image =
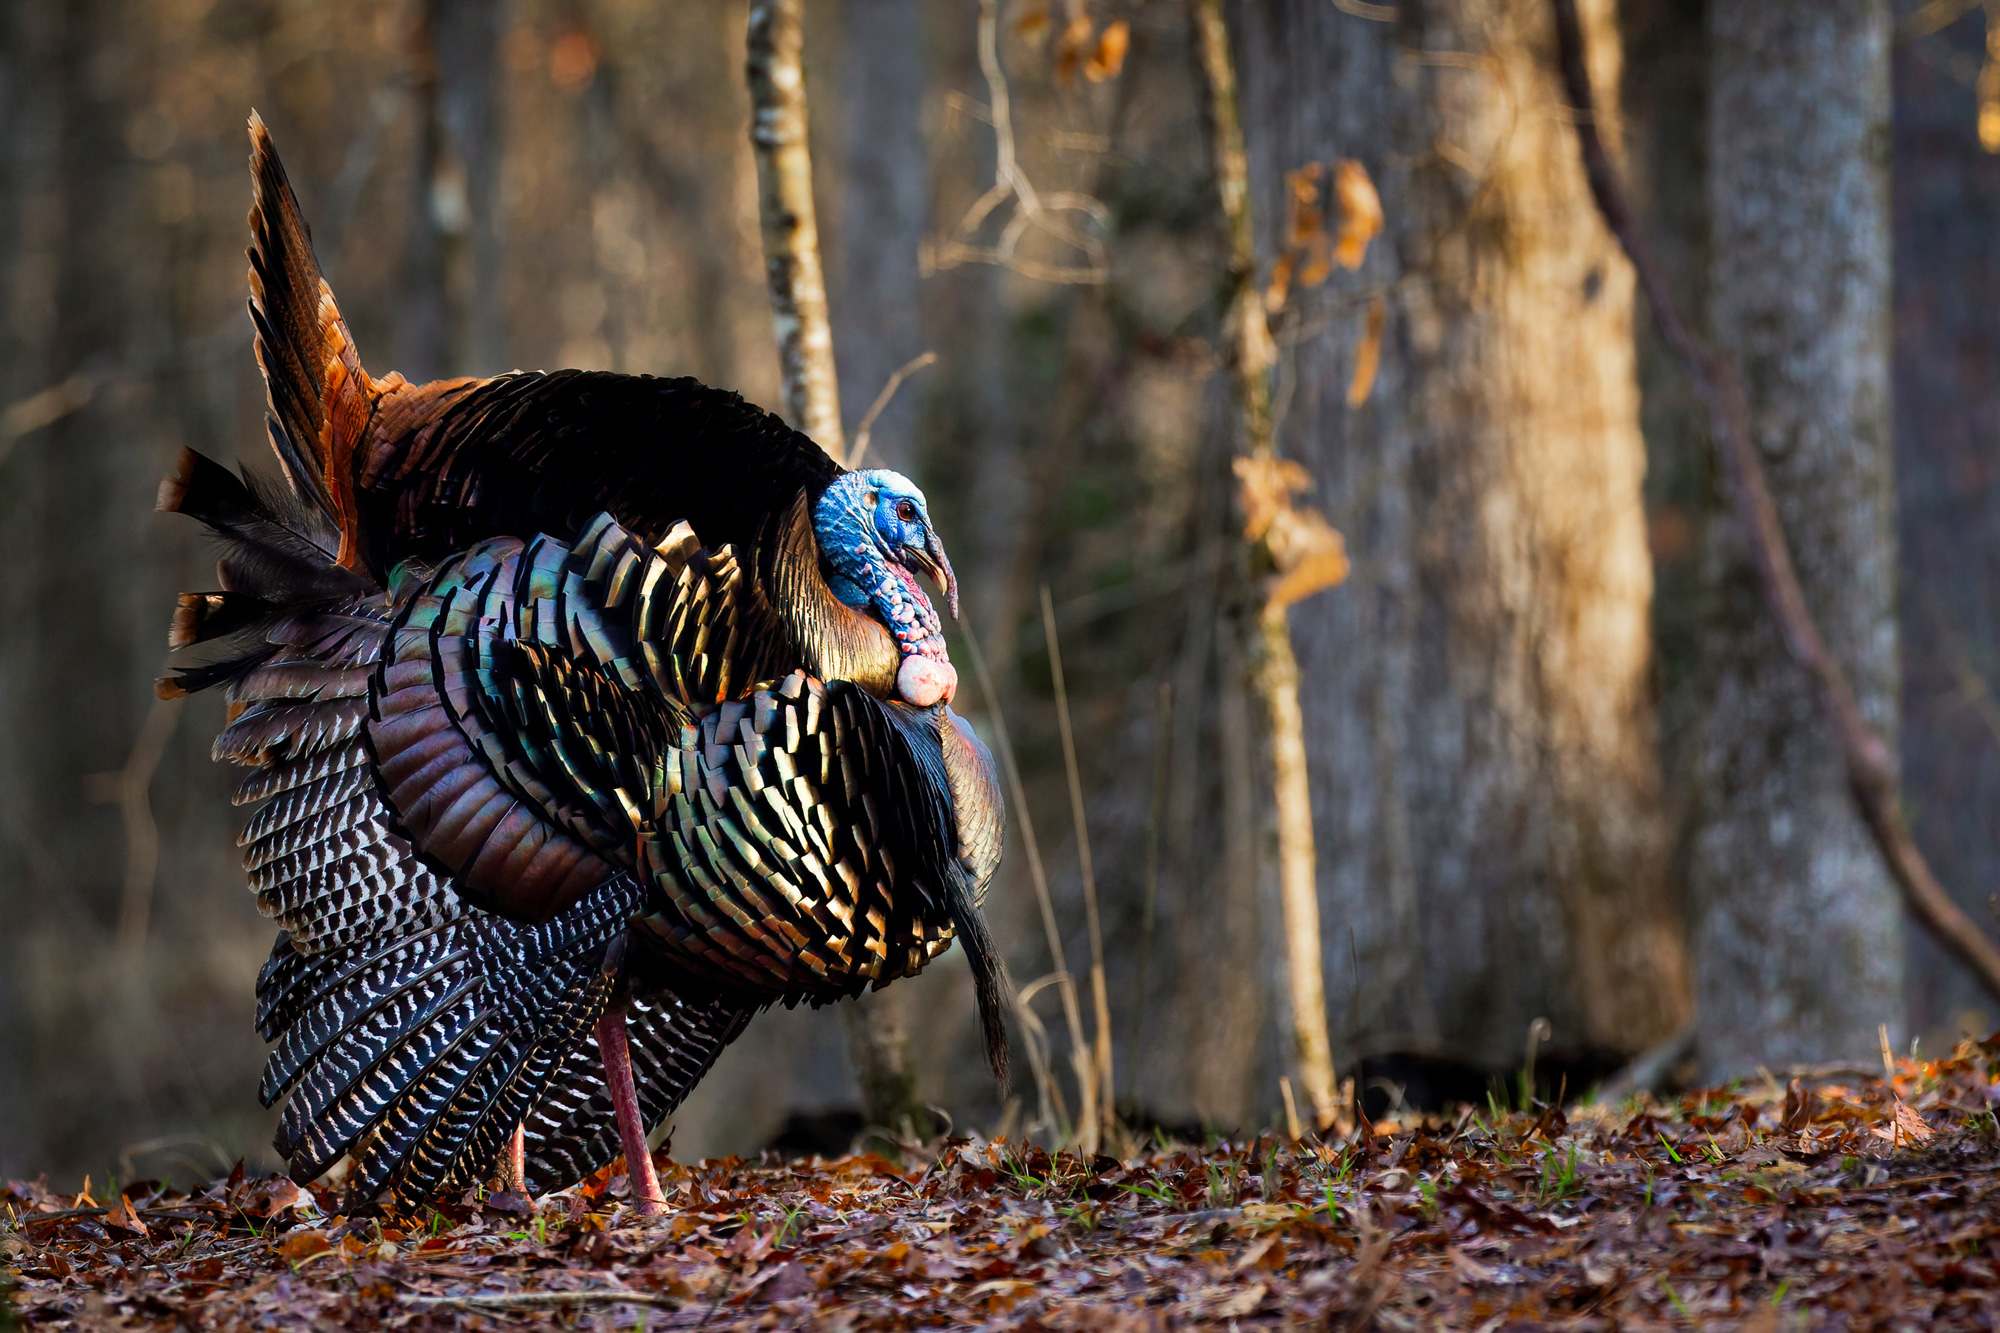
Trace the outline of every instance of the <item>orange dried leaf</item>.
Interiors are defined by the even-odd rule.
[[[1279,258],[1274,266],[1271,278],[1264,295],[1264,300],[1267,311],[1275,312],[1282,308],[1288,295],[1293,270],[1297,257],[1297,251],[1288,251]]]
[[[1315,162],[1286,173],[1288,191],[1287,204],[1287,245],[1302,246],[1324,231],[1324,214],[1320,204],[1320,184],[1321,164]]]
[[[148,1229],[126,1197],[120,1194],[108,1208],[102,1219],[103,1226],[146,1238],[149,1234]]]
[[[1304,268],[1299,272],[1297,280],[1302,287],[1313,288],[1325,282],[1332,270],[1331,242],[1329,237],[1322,231],[1312,237],[1305,248],[1307,261]]]
[[[1120,73],[1129,47],[1130,25],[1126,20],[1120,19],[1108,24],[1100,36],[1094,52],[1084,65],[1084,73],[1091,82],[1102,82],[1115,77]]]
[[[332,1248],[324,1230],[310,1229],[295,1231],[286,1236],[276,1247],[281,1258],[295,1264],[313,1256],[326,1252]]]
[[[1378,374],[1386,312],[1386,301],[1380,294],[1371,300],[1367,310],[1362,335],[1356,347],[1355,361],[1346,399],[1349,408],[1360,407],[1370,397]]]
[[[1334,197],[1340,215],[1336,258],[1343,267],[1354,270],[1362,264],[1369,243],[1382,229],[1384,216],[1379,196],[1365,168],[1354,159],[1343,159],[1336,165],[1334,177]]]
[[[1285,509],[1266,540],[1280,571],[1280,577],[1270,590],[1266,601],[1271,609],[1282,609],[1344,581],[1351,569],[1341,536],[1316,509]]]
[[[1094,26],[1087,15],[1077,14],[1066,27],[1058,41],[1055,69],[1055,76],[1059,85],[1067,89],[1073,82],[1076,71],[1091,51]]]
[[[553,81],[567,91],[577,91],[589,84],[594,77],[599,58],[597,49],[589,34],[579,29],[571,29],[556,40],[550,51],[550,74]]]
[[[1013,19],[1013,30],[1023,42],[1037,46],[1045,42],[1052,28],[1051,18],[1046,4],[1032,4],[1024,7]]]

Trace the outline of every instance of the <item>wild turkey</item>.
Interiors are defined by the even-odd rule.
[[[959,939],[975,976],[989,1058],[1005,1079],[1000,963],[978,907],[999,856],[1002,810],[987,751],[948,706],[956,686],[937,613],[915,576],[935,578],[957,610],[953,575],[918,488],[891,471],[844,472],[808,439],[735,395],[689,381],[573,371],[418,384],[369,377],[316,263],[296,202],[262,121],[252,116],[251,309],[283,484],[259,484],[188,450],[161,489],[160,508],[200,519],[221,541],[220,590],[181,597],[169,643],[209,651],[160,683],[166,695],[225,685],[232,709],[214,752],[249,767],[236,800],[262,803],[241,838],[252,888],[282,929],[258,980],[258,1029],[274,1045],[259,1093],[267,1106],[287,1098],[274,1143],[302,1182],[351,1153],[349,1207],[406,1211],[490,1177],[512,1148],[525,1186],[564,1187],[625,1152],[636,1197],[655,1207],[660,1194],[644,1142],[760,1007],[831,1001],[915,972]]]

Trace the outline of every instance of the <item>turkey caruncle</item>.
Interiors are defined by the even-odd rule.
[[[207,652],[160,683],[164,696],[225,685],[232,709],[214,753],[250,767],[236,800],[263,803],[241,838],[252,889],[283,929],[257,983],[259,1031],[274,1044],[259,1093],[267,1106],[286,1098],[275,1145],[302,1183],[351,1153],[349,1209],[407,1211],[500,1173],[537,1192],[570,1185],[623,1153],[647,1212],[661,1204],[645,1141],[761,1007],[826,1002],[914,973],[959,939],[974,972],[989,1060],[1005,1082],[1002,967],[978,906],[999,857],[1003,812],[987,751],[949,707],[956,685],[936,611],[916,576],[934,578],[957,610],[953,575],[918,488],[892,471],[846,472],[779,418],[697,382],[568,370],[414,385],[363,371],[263,123],[252,117],[251,307],[283,484],[258,484],[188,450],[161,489],[160,508],[198,518],[222,540],[218,591],[182,596],[169,642]]]

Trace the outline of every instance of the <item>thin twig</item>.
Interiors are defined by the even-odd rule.
[[[846,466],[852,469],[859,469],[872,439],[872,430],[881,413],[885,410],[906,378],[916,371],[933,364],[939,359],[935,351],[927,351],[903,364],[890,376],[865,413],[854,435]]]
[[[473,1312],[515,1309],[553,1309],[622,1304],[677,1310],[687,1303],[683,1298],[657,1293],[630,1290],[597,1288],[577,1291],[530,1291],[475,1293],[439,1296],[408,1294],[401,1295],[402,1303],[428,1309],[459,1309]]]
[[[994,183],[962,216],[952,234],[935,247],[927,247],[924,268],[938,271],[966,263],[984,263],[1005,267],[1024,276],[1053,283],[1098,285],[1108,281],[1109,267],[1102,239],[1071,226],[1061,215],[1079,212],[1102,226],[1109,224],[1109,210],[1096,198],[1076,192],[1039,193],[1017,161],[1009,91],[998,55],[996,0],[981,0],[977,39],[979,64],[988,89],[989,105],[982,107],[960,97],[952,101],[994,128],[996,146]],[[1019,255],[1018,245],[1030,232],[1043,235],[1085,256],[1082,264],[1052,264]],[[976,243],[981,227],[1012,199],[1015,208],[994,246]]]
[[[1630,259],[1664,339],[1685,366],[1723,458],[1730,496],[1751,552],[1766,605],[1792,658],[1812,679],[1821,708],[1840,745],[1850,788],[1907,906],[1940,944],[1966,965],[1989,994],[2000,999],[2000,948],[1961,910],[1938,882],[1911,834],[1903,813],[1899,782],[1887,744],[1865,719],[1845,672],[1829,650],[1807,606],[1752,434],[1746,395],[1734,367],[1708,349],[1685,322],[1672,297],[1664,271],[1647,244],[1600,136],[1575,0],[1552,0],[1562,76],[1571,102],[1587,178],[1601,214]]]
[[[1040,588],[1041,607],[1066,770],[1091,952],[1091,984],[1095,1021],[1094,1066],[1093,1075],[1098,1089],[1100,1141],[1084,1144],[1085,1154],[1094,1154],[1113,1126],[1115,1097],[1109,1009],[1100,913],[1081,782],[1052,598],[1046,582]]]
[[[1074,1052],[1088,1051],[1076,989],[1066,967],[1060,929],[1057,923],[1042,856],[1008,729],[987,664],[968,621],[959,623],[987,708],[1008,785],[1011,806],[1016,813],[1052,961],[1063,977],[1060,988]],[[1085,1079],[1080,1090],[1084,1100],[1080,1110],[1079,1135],[1096,1133],[1096,1108],[1093,1081]]]
[[[1278,862],[1294,1054],[1316,1122],[1324,1129],[1337,1115],[1335,1080],[1325,1006],[1312,813],[1297,665],[1284,602],[1270,597],[1257,612],[1244,637],[1252,662],[1252,682],[1265,708],[1278,830]],[[1216,186],[1230,244],[1225,300],[1242,453],[1269,466],[1276,456],[1268,372],[1276,356],[1257,288],[1247,157],[1237,98],[1236,77],[1220,0],[1199,0],[1193,12],[1194,34],[1206,90]],[[1272,562],[1268,545],[1253,540],[1254,557]]]
[[[53,424],[88,405],[98,388],[97,378],[79,371],[57,384],[12,404],[0,413],[0,463],[4,461],[18,440],[23,436]]]
[[[1130,1099],[1137,1098],[1139,1058],[1144,1038],[1150,963],[1156,931],[1161,845],[1171,767],[1171,729],[1173,718],[1173,688],[1170,680],[1159,681],[1154,743],[1154,769],[1146,835],[1144,869],[1144,896],[1137,964],[1136,998],[1128,1031],[1127,1094]]]
[[[180,715],[181,699],[154,701],[125,764],[120,770],[88,775],[83,786],[88,800],[119,804],[125,837],[126,863],[115,946],[128,960],[144,947],[158,865],[159,839],[157,824],[150,807],[149,789]]]

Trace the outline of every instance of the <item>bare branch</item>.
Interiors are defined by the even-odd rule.
[[[1102,239],[1072,227],[1063,216],[1078,212],[1104,226],[1110,215],[1101,201],[1076,192],[1061,192],[1042,197],[1018,164],[1009,91],[998,55],[996,0],[981,0],[977,42],[979,61],[990,101],[984,108],[956,94],[947,103],[991,125],[996,137],[995,183],[965,213],[949,236],[926,249],[925,269],[943,270],[969,263],[993,264],[1036,280],[1060,284],[1097,285],[1109,280],[1108,256]],[[1042,235],[1083,256],[1082,263],[1052,263],[1020,255],[1019,244],[1030,235]],[[995,244],[981,244],[978,234],[990,217],[1011,201],[1014,209]]]
[[[860,468],[872,438],[872,430],[881,413],[885,410],[904,381],[916,371],[934,364],[939,358],[935,351],[927,351],[910,360],[893,372],[866,411],[855,433],[849,457],[845,465],[852,469]]]
[[[92,801],[119,804],[124,827],[126,862],[116,940],[120,953],[131,959],[144,947],[158,865],[159,837],[149,798],[150,786],[179,717],[182,700],[156,700],[145,719],[123,769],[90,775],[85,778],[84,793]]]
[[[1079,1145],[1086,1154],[1095,1154],[1113,1127],[1115,1100],[1110,1017],[1099,905],[1082,788],[1053,603],[1047,583],[1040,588],[1043,625],[1048,648],[1085,903],[1091,958],[1091,983],[1095,1037],[1090,1073],[1098,1089],[1099,1120],[1096,1137]],[[1080,1061],[1080,1075],[1086,1069]]]
[[[23,436],[51,425],[89,404],[98,386],[95,378],[80,371],[57,384],[16,402],[0,412],[0,463],[4,461],[18,440]]]

